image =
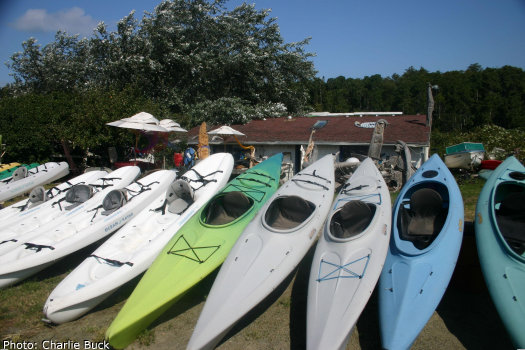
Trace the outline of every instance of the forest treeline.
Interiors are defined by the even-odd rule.
[[[138,19],[133,12],[118,22],[116,30],[111,33],[104,23],[100,23],[90,38],[83,38],[58,31],[54,41],[42,47],[33,37],[22,43],[22,51],[13,54],[8,64],[15,82],[0,89],[0,133],[8,147],[4,161],[45,161],[55,153],[64,153],[69,149],[81,154],[93,153],[106,154],[108,146],[130,143],[133,135],[117,128],[107,127],[106,123],[146,110],[160,119],[173,118],[184,127],[190,128],[204,121],[210,124],[226,124],[245,123],[250,120],[288,115],[301,115],[311,111],[349,112],[358,111],[400,111],[406,114],[427,113],[427,84],[434,86],[433,133],[468,132],[475,127],[493,125],[506,129],[525,128],[525,71],[517,67],[485,68],[475,63],[464,70],[445,72],[430,72],[423,68],[408,67],[405,72],[387,77],[376,75],[359,78],[340,77],[327,79],[317,77],[311,53],[307,51],[309,39],[287,44],[280,34],[277,19],[270,17],[269,10],[258,10],[252,5],[243,4],[232,10],[226,10],[226,0],[164,0],[154,10]]]
[[[379,75],[367,76],[363,78],[350,78],[340,77],[324,80],[317,78],[309,82],[310,104],[314,110],[336,112],[361,111],[401,111],[406,114],[427,114],[427,88],[429,83],[433,86],[434,110],[432,127],[443,132],[465,132],[477,126],[492,124],[508,129],[517,128],[525,128],[525,73],[523,69],[510,66],[498,68],[483,68],[475,62],[465,70],[442,72],[430,72],[423,68],[410,67],[401,75],[395,74],[390,77],[383,77]]]

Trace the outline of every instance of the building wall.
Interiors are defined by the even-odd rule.
[[[255,154],[257,158],[269,157],[279,152],[283,152],[283,163],[288,164],[293,168],[293,173],[297,172],[299,167],[301,154],[297,149],[302,145],[276,144],[258,144],[254,145],[256,150]],[[343,161],[349,158],[352,154],[367,155],[368,145],[343,146],[337,145],[325,145],[321,144],[315,146],[313,155],[315,159],[319,159],[328,154],[335,154],[339,152],[339,157],[336,161]],[[413,167],[419,168],[424,162],[428,158],[427,153],[427,147],[410,147]],[[212,145],[212,153],[226,151],[232,153],[236,160],[242,152],[247,152],[242,150],[236,145]],[[390,145],[384,145],[381,151],[381,155],[386,158],[396,155],[395,147]],[[302,147],[306,150],[307,146],[305,143]]]

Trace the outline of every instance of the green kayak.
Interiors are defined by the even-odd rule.
[[[19,165],[17,165],[4,170],[0,172],[0,180],[2,180],[12,176],[16,169],[23,166],[24,167],[25,167],[29,170],[39,166],[39,163],[24,164],[20,165],[21,164],[15,163]]]
[[[120,349],[130,344],[136,336],[176,302],[193,286],[203,279],[221,265],[245,227],[253,218],[259,210],[278,188],[283,155],[280,153],[251,168],[231,181],[200,210],[175,234],[150,267],[106,332],[106,338],[112,347]]]
[[[525,203],[525,167],[514,157],[509,157],[495,169],[483,188],[479,196],[476,208],[475,230],[479,259],[488,289],[498,312],[516,348],[525,348]]]

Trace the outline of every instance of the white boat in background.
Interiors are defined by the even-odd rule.
[[[466,142],[448,147],[446,149],[446,153],[444,157],[445,165],[450,169],[472,169],[480,166],[482,160],[484,159],[485,151],[483,144],[479,143]]]

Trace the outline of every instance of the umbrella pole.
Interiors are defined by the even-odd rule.
[[[139,134],[137,132],[136,135],[136,141],[135,146],[133,150],[135,162],[137,161],[137,154],[136,152],[138,145]]]

